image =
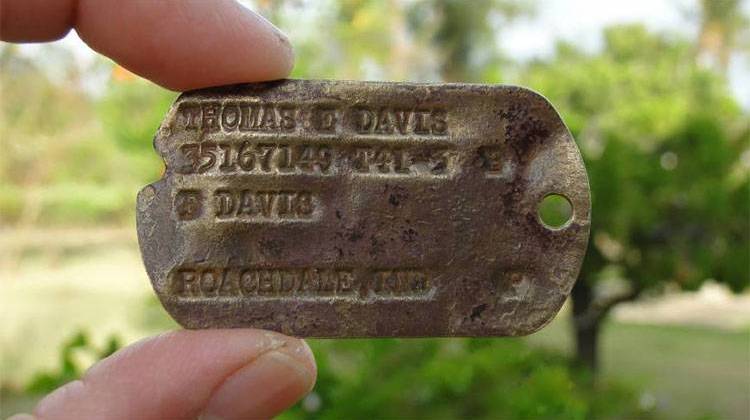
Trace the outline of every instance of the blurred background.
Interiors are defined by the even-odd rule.
[[[522,84],[543,93],[559,109],[584,155],[592,187],[593,221],[589,251],[571,300],[548,328],[524,339],[310,340],[321,367],[316,389],[282,418],[613,418],[750,419],[750,245],[750,2],[738,0],[633,0],[613,3],[594,0],[363,1],[259,0],[246,3],[289,34],[298,55],[293,77],[411,81],[443,81]],[[135,194],[140,187],[159,178],[163,166],[152,149],[151,138],[175,96],[90,52],[75,34],[49,45],[0,45],[0,304],[0,416],[30,409],[44,393],[80,375],[91,363],[140,338],[175,327],[154,296],[140,260],[134,225]]]

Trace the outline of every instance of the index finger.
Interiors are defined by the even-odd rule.
[[[96,51],[111,58],[127,69],[172,90],[185,90],[216,85],[278,79],[288,75],[293,65],[293,53],[287,37],[266,20],[233,0],[202,1],[190,0],[175,2],[162,1],[72,0],[53,2],[56,7],[49,7],[48,1],[32,0],[0,0],[0,36],[3,40],[28,42],[52,40],[63,36],[74,27],[83,41]]]

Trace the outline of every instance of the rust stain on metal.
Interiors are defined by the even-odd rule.
[[[571,135],[552,106],[544,98],[524,88],[504,86],[285,80],[276,82],[220,87],[184,93],[173,105],[156,136],[155,147],[166,163],[165,177],[140,191],[137,208],[138,234],[144,262],[156,292],[167,311],[186,328],[253,327],[310,337],[464,336],[524,335],[538,330],[554,317],[575,283],[588,240],[590,216],[589,188],[584,165]],[[551,229],[540,220],[538,209],[543,198],[551,193],[564,196],[572,206],[572,218],[563,226]]]

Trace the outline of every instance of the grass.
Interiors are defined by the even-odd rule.
[[[703,410],[709,410],[725,418],[750,419],[750,332],[727,332],[697,328],[630,325],[620,325],[615,324],[605,333],[604,352],[606,356],[603,373],[636,383],[655,396],[661,410],[668,412],[683,413],[687,416],[697,415]]]
[[[725,331],[703,327],[630,324],[611,321],[606,324],[602,334],[601,362],[602,376],[624,382],[642,390],[642,404],[655,404],[657,411],[665,417],[690,419],[699,418],[750,419],[750,331]],[[559,316],[550,326],[528,339],[532,344],[556,348],[571,354],[573,346],[568,333],[570,327],[569,318]]]
[[[114,235],[110,243],[105,241],[91,248],[91,238],[83,238],[80,244],[68,244],[65,252],[50,253],[47,249],[39,249],[38,243],[49,245],[59,241],[55,234],[47,240],[28,235],[36,240],[28,247],[11,253],[6,247],[0,256],[17,255],[17,261],[0,261],[0,284],[4,291],[0,296],[0,306],[3,310],[3,321],[0,325],[0,377],[3,387],[0,418],[32,407],[37,399],[18,392],[33,373],[56,367],[60,344],[78,329],[87,330],[98,345],[115,332],[128,342],[174,326],[155,300],[142,266],[135,241]],[[642,391],[642,405],[654,405],[661,417],[686,419],[703,418],[750,419],[750,331],[730,332],[705,328],[625,324],[612,321],[605,326],[602,338],[602,374],[604,379],[625,382]],[[551,347],[570,354],[572,348],[567,314],[563,312],[550,326],[527,339],[532,345]]]

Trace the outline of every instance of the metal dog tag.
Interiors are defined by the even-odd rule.
[[[568,295],[579,271],[588,239],[590,216],[589,188],[584,165],[572,137],[553,107],[542,97],[524,88],[505,86],[286,80],[276,82],[220,87],[185,93],[175,102],[153,141],[166,166],[164,178],[139,192],[137,208],[138,235],[144,261],[155,290],[168,312],[186,328],[256,327],[298,336],[328,337],[445,336],[493,336],[530,334],[550,322]],[[572,205],[572,218],[560,228],[547,227],[537,213],[543,197],[559,193]]]

